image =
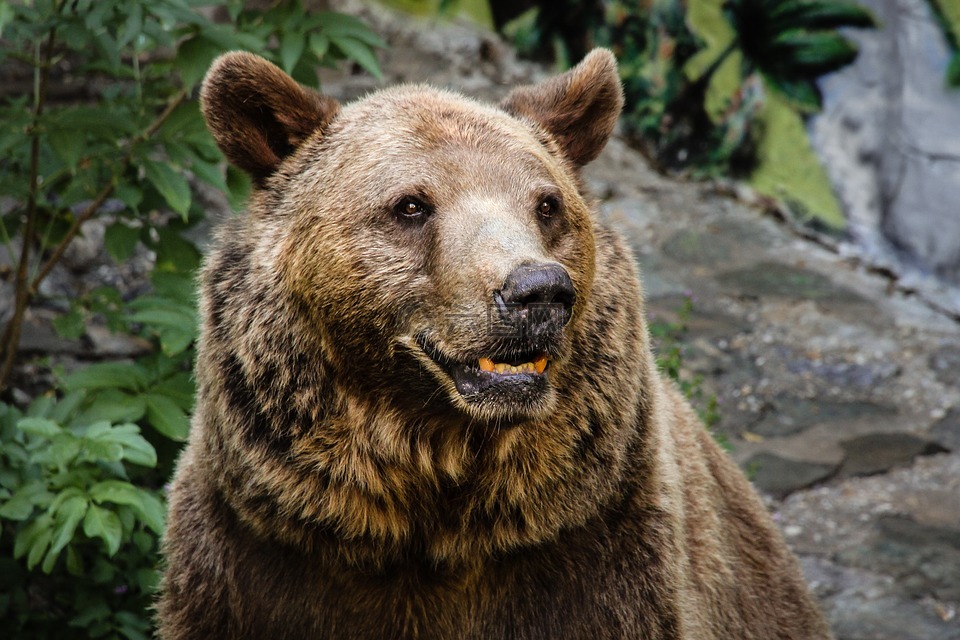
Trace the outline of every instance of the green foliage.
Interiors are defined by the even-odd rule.
[[[708,394],[703,387],[703,378],[700,374],[692,376],[683,369],[683,361],[686,349],[684,345],[688,329],[687,324],[694,308],[692,299],[688,296],[677,310],[675,320],[653,319],[649,322],[648,327],[654,342],[657,367],[665,374],[676,382],[686,397],[690,399],[707,428],[714,426],[719,420],[717,398],[715,394]],[[720,439],[721,445],[728,446],[727,441]]]
[[[563,0],[564,11],[555,11],[556,3],[537,2],[540,9],[532,21],[527,15],[506,29],[530,50],[541,53],[554,49],[563,65],[575,62],[594,45],[612,47],[619,59],[626,101],[623,123],[629,136],[662,170],[686,172],[697,178],[719,175],[747,177],[772,155],[766,136],[776,135],[763,119],[773,101],[802,115],[819,109],[821,99],[816,79],[853,61],[857,49],[835,29],[874,25],[870,14],[856,5],[833,0],[711,0],[657,0],[639,5],[621,0]],[[831,195],[827,208],[830,222],[836,206]],[[720,25],[703,19],[715,12]],[[728,88],[717,100],[716,86]],[[720,75],[723,83],[713,82]]]
[[[191,373],[198,322],[194,277],[201,255],[192,238],[204,214],[195,189],[201,182],[231,194],[234,207],[240,207],[250,184],[240,172],[226,170],[192,97],[212,58],[229,49],[250,49],[271,58],[303,82],[316,85],[316,68],[349,59],[376,76],[380,73],[373,50],[385,43],[357,19],[333,12],[306,13],[299,0],[273,3],[268,11],[247,10],[241,0],[35,0],[27,2],[0,1],[0,62],[12,75],[33,80],[30,95],[0,94],[0,241],[15,264],[0,265],[0,273],[15,275],[16,307],[0,341],[0,392],[8,386],[25,308],[39,297],[40,285],[88,220],[99,219],[105,226],[105,250],[118,263],[134,258],[150,263],[149,287],[131,299],[112,286],[100,286],[54,302],[65,310],[53,323],[64,338],[79,339],[92,322],[139,339],[147,354],[132,360],[99,362],[68,372],[55,368],[57,384],[23,409],[0,402],[0,636],[11,638],[148,638],[152,633],[148,609],[156,580],[157,549],[165,511],[162,488],[187,433],[195,389]],[[210,20],[217,7],[230,21]]]
[[[928,0],[935,17],[941,26],[949,48],[953,55],[947,65],[946,78],[946,86],[954,88],[960,88],[960,4],[952,0]]]

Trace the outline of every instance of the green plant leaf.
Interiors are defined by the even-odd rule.
[[[223,49],[206,38],[201,36],[197,36],[183,42],[177,49],[176,66],[179,71],[184,88],[189,89],[196,85],[201,80],[213,60]]]
[[[877,23],[871,12],[856,4],[832,0],[795,0],[775,3],[770,15],[771,26],[775,32],[791,29],[803,29],[811,31],[844,28],[868,28],[875,27]]]
[[[54,560],[63,548],[72,540],[77,527],[87,512],[89,503],[85,497],[79,496],[74,496],[62,502],[53,517],[55,524],[51,547],[49,553],[54,556]],[[44,571],[49,573],[45,562]]]
[[[113,388],[108,388],[97,393],[93,401],[75,420],[71,422],[71,426],[80,426],[98,421],[106,421],[110,423],[117,423],[140,420],[145,414],[146,408],[144,398],[140,395],[132,395]]]
[[[141,231],[139,228],[130,227],[122,222],[118,221],[108,227],[105,232],[104,242],[105,247],[112,258],[119,263],[124,261],[132,256],[138,244]]]
[[[123,529],[119,517],[112,511],[96,505],[90,505],[83,521],[83,533],[91,538],[101,538],[107,546],[108,555],[113,557],[119,549]]]
[[[62,432],[62,428],[54,421],[44,418],[24,418],[19,421],[18,428],[26,433],[41,436],[47,438],[51,438]]]
[[[352,59],[377,79],[382,79],[382,73],[377,59],[369,45],[361,41],[348,36],[334,36],[328,34],[333,45],[339,49],[345,56]]]
[[[186,414],[174,400],[166,396],[152,393],[145,396],[147,413],[147,419],[157,431],[174,441],[185,441],[189,431],[189,421]]]
[[[87,146],[87,141],[85,136],[82,131],[66,129],[53,129],[47,133],[47,139],[50,145],[56,154],[71,170],[75,170]]]
[[[764,79],[770,87],[776,91],[792,106],[799,111],[810,113],[821,111],[822,106],[822,96],[814,80],[800,79],[793,80],[764,74]]]
[[[358,40],[372,47],[384,48],[388,46],[384,40],[359,19],[346,14],[335,12],[317,12],[316,17],[324,33],[330,37],[345,36]]]
[[[85,333],[86,327],[84,314],[81,308],[72,304],[70,310],[56,318],[52,322],[53,327],[58,335],[69,340],[77,340]]]
[[[191,196],[189,184],[185,177],[166,164],[144,158],[143,166],[147,180],[154,186],[173,211],[179,213],[183,220],[187,219],[191,201]]]
[[[95,439],[102,442],[113,442],[123,447],[123,458],[132,463],[148,467],[155,467],[157,462],[157,455],[154,448],[140,433],[140,429],[136,424],[129,423],[113,426],[107,431],[97,434]]]
[[[955,87],[960,87],[960,52],[954,54],[948,65],[946,79],[948,86]]]
[[[790,31],[776,38],[770,47],[769,54],[775,60],[777,65],[787,69],[786,75],[794,77],[798,74],[806,76],[816,76],[835,71],[854,61],[858,53],[857,47],[851,42],[836,33],[811,33],[800,31]]]
[[[60,424],[67,424],[69,420],[82,404],[86,397],[86,392],[81,390],[76,390],[68,393],[56,403],[49,413],[49,418]]]
[[[305,49],[307,38],[305,33],[293,31],[286,31],[280,34],[280,55],[281,65],[287,73],[291,73],[299,61]]]
[[[134,364],[118,362],[107,362],[92,365],[71,374],[64,378],[62,382],[64,388],[69,391],[77,390],[122,389],[137,391],[145,389],[148,382],[145,374],[141,368]]]
[[[139,506],[131,506],[136,510],[141,521],[157,535],[162,535],[164,530],[166,509],[163,502],[154,495],[144,492],[142,501]]]
[[[0,508],[0,518],[15,521],[23,521],[28,519],[33,512],[35,507],[47,501],[53,496],[47,490],[45,484],[41,480],[25,485],[15,492],[11,498]]]

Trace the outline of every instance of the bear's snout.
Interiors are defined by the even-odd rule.
[[[543,337],[557,332],[570,321],[576,297],[573,283],[565,267],[556,263],[528,263],[515,268],[506,278],[500,290],[494,292],[494,300],[502,321],[517,328],[525,335],[531,337]]]

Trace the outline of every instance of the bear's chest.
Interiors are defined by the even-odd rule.
[[[255,589],[236,598],[244,607],[235,611],[239,637],[260,638],[470,640],[486,640],[490,638],[595,640],[606,638],[666,639],[679,637],[679,623],[672,603],[677,599],[654,555],[647,555],[635,543],[630,548],[607,536],[596,538],[585,534],[495,560],[471,571],[441,571],[415,564],[368,572],[312,564],[308,558],[267,553],[260,563],[246,557],[243,566],[252,570],[246,575],[237,575],[235,585],[240,590]]]

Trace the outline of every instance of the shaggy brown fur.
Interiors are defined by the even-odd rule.
[[[257,180],[248,214],[224,227],[203,271],[199,395],[191,436],[173,483],[159,621],[162,638],[685,639],[822,639],[830,636],[795,563],[750,485],[710,437],[677,389],[657,373],[648,343],[640,286],[633,262],[621,239],[594,217],[582,194],[577,173],[606,143],[623,103],[612,54],[598,49],[572,71],[536,86],[517,89],[497,108],[423,86],[391,88],[344,106],[296,85],[276,67],[251,54],[230,54],[217,60],[203,84],[202,111],[226,156]],[[567,321],[510,334],[513,321],[532,326],[528,312],[500,303],[520,265],[543,265],[568,276],[574,290],[563,289]],[[487,358],[498,361],[549,360],[545,373],[516,375],[482,372],[477,365]]]

